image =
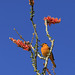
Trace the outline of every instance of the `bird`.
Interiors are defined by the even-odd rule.
[[[47,57],[47,56],[49,52],[50,48],[46,43],[42,43],[41,45],[42,47],[41,48],[41,52],[43,56]],[[54,57],[52,51],[50,56],[51,57],[49,57],[54,67],[56,68],[56,65],[54,61]]]

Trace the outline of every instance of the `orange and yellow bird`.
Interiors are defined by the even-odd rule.
[[[46,57],[47,57],[48,53],[49,53],[50,47],[45,43],[44,43],[40,46],[42,46],[41,49],[42,55]],[[56,65],[54,61],[54,57],[52,52],[51,51],[50,59],[54,67],[56,68]]]

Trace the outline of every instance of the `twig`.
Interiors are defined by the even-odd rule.
[[[20,37],[23,41],[25,41],[22,37],[17,31],[15,28],[14,29],[16,32]]]
[[[34,37],[34,32],[33,34],[33,38],[32,36],[31,44],[32,44]]]
[[[46,58],[41,56],[40,54],[37,54],[39,58],[45,60]]]
[[[51,37],[48,32],[47,24],[47,20],[45,20],[46,32],[47,35],[50,41],[51,41]]]

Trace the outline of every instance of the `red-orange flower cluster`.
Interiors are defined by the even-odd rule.
[[[34,4],[34,0],[29,0],[29,5],[33,6]]]
[[[49,23],[49,27],[51,24],[59,23],[61,21],[61,17],[58,21],[58,18],[51,17],[53,18],[50,17],[52,16],[47,16],[49,17],[44,17],[44,21],[47,20],[47,26]]]
[[[18,45],[16,46],[23,48],[23,50],[29,51],[30,49],[31,51],[31,46],[29,44],[29,40],[28,42],[24,41],[26,42],[22,42],[22,41],[18,39],[18,40],[12,38],[8,38],[16,44]]]

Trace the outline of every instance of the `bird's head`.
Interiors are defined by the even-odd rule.
[[[48,46],[47,43],[42,43],[40,46],[44,47],[42,46]]]

